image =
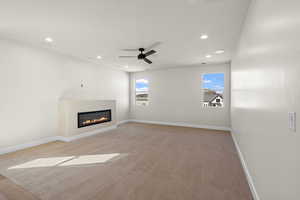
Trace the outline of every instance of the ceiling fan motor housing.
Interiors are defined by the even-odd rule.
[[[146,50],[143,48],[139,48],[140,53],[141,52],[138,56],[138,59],[144,59],[146,57],[144,53],[142,52]]]

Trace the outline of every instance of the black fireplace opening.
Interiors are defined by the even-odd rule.
[[[80,128],[93,125],[102,123],[109,122],[112,120],[111,117],[111,110],[99,110],[101,111],[83,112],[78,113],[78,128]]]

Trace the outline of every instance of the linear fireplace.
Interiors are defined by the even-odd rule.
[[[112,121],[111,114],[111,110],[99,110],[101,111],[83,112],[78,113],[78,128],[80,128],[97,124],[108,122]]]

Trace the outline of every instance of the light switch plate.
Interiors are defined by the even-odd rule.
[[[289,125],[289,129],[294,132],[296,132],[296,112],[289,112],[288,115]]]

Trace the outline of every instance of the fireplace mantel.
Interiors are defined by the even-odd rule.
[[[116,100],[79,100],[67,99],[65,100],[60,100],[59,105],[59,124],[60,136],[67,137],[72,137],[78,135],[97,131],[106,128],[116,125]],[[101,110],[111,110],[111,121],[109,121],[104,123],[96,124],[89,126],[78,128],[78,113],[99,111]]]

